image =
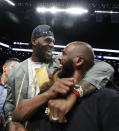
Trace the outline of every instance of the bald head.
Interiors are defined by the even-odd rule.
[[[79,79],[79,78],[83,77],[83,76],[88,69],[93,65],[94,61],[94,53],[92,48],[88,43],[77,41],[73,42],[72,42],[67,45],[63,52],[61,56],[59,56],[60,64],[61,73],[60,71],[59,76],[61,78],[68,77],[72,77],[73,75],[77,78]]]
[[[74,57],[79,56],[84,59],[85,63],[85,68],[88,69],[93,65],[94,59],[94,53],[92,48],[88,43],[79,41],[74,41],[76,42],[72,42],[68,44],[66,48],[67,48],[67,49],[70,53],[71,57]]]

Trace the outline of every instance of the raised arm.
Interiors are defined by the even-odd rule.
[[[13,120],[16,121],[25,121],[29,119],[34,114],[37,109],[38,109],[45,103],[50,99],[56,98],[55,97],[59,94],[66,95],[68,91],[69,93],[70,89],[74,84],[74,79],[72,78],[63,78],[65,79],[60,80],[62,79],[57,80],[49,90],[32,98],[30,99],[26,99],[21,101],[15,109],[12,115]]]

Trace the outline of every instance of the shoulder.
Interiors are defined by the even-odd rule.
[[[16,65],[14,69],[17,69],[22,67],[23,66],[24,67],[27,63],[28,65],[28,59],[25,60],[20,63]]]
[[[13,78],[11,77],[19,74],[23,72],[23,69],[24,71],[27,67],[28,63],[28,59],[27,59],[22,62],[18,64],[14,67],[12,68],[9,74],[9,79],[10,77]]]
[[[25,68],[28,64],[28,59],[27,59],[23,61],[18,64],[14,67],[12,69],[10,73],[11,75],[11,72],[17,72],[23,69],[24,69],[24,66]]]
[[[114,68],[108,63],[104,61],[96,59],[94,61],[94,67],[98,68],[99,70],[101,68],[105,70],[109,70],[108,69],[114,72]]]

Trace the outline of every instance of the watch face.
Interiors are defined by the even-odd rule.
[[[79,89],[80,87],[81,86],[77,84],[73,87],[76,89]]]

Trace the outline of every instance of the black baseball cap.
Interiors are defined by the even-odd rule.
[[[54,38],[54,35],[52,30],[50,26],[48,25],[39,25],[33,29],[32,33],[31,38],[38,38],[44,36],[53,36]]]

